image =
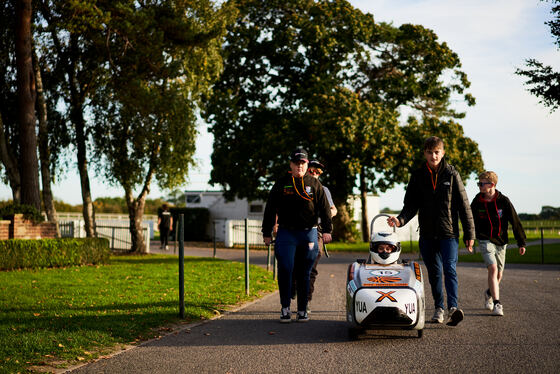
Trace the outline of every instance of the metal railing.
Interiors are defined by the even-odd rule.
[[[64,238],[71,238],[75,237],[74,222],[70,221],[71,222],[59,222],[60,237]]]
[[[101,224],[96,225],[97,232],[97,236],[100,237],[109,239],[110,249],[118,251],[128,250],[132,247],[132,242],[129,225],[127,221],[123,221],[123,223],[118,225],[106,224],[105,225]],[[61,237],[65,238],[84,237],[83,228],[83,221],[63,221],[59,222]],[[145,238],[146,246],[149,248],[150,243],[148,233],[148,227],[142,227],[142,234]]]
[[[238,220],[232,221],[229,231],[229,240],[231,243],[231,247],[236,248],[244,248],[247,244],[250,249],[267,249],[263,242],[260,222],[253,220],[246,219],[244,220]]]
[[[97,236],[103,238],[107,238],[110,242],[110,250],[126,250],[130,249],[132,245],[132,241],[129,227],[111,226],[97,226]],[[148,229],[144,227],[142,230],[142,235],[146,238],[146,232]],[[145,243],[149,248],[150,242]]]

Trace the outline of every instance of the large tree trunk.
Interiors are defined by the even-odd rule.
[[[355,238],[353,232],[355,232],[352,227],[353,227],[354,223],[350,215],[348,206],[345,201],[336,201],[335,199],[335,204],[337,207],[338,212],[335,220],[333,220],[333,239],[337,241],[350,242],[355,242]]]
[[[1,116],[0,117],[0,158],[5,168],[6,174],[12,191],[13,203],[21,203],[21,189],[20,174],[17,166],[17,162],[12,151],[8,140],[5,133],[3,123]]]
[[[21,179],[26,182],[21,185],[21,203],[33,206],[40,211],[41,205],[39,190],[39,179],[38,170],[36,125],[35,108],[35,101],[36,97],[34,73],[32,63],[31,26],[32,10],[31,0],[18,0],[16,14],[16,41],[15,45],[16,53],[17,77],[18,119],[20,130],[20,150],[19,171]]]
[[[362,168],[359,178],[360,186],[360,190],[361,208],[362,206],[361,213],[361,224],[362,238],[363,242],[369,242],[370,238],[369,227],[368,222],[367,199],[367,186],[364,174],[364,168]]]
[[[40,163],[42,187],[42,192],[43,202],[48,221],[55,223],[57,236],[60,237],[60,229],[51,186],[50,159],[50,151],[48,141],[47,105],[45,100],[42,82],[42,76],[37,56],[34,50],[34,68],[37,86],[37,110],[39,122],[39,147]]]
[[[153,167],[150,167],[146,176],[144,185],[141,192],[138,197],[134,200],[132,188],[125,187],[125,197],[129,213],[130,227],[131,238],[132,244],[130,252],[143,253],[148,253],[149,243],[145,243],[142,227],[142,222],[145,206],[145,202],[150,190],[150,186],[153,175]]]
[[[129,189],[125,191],[125,197],[129,213],[131,240],[132,243],[130,252],[143,253],[147,253],[149,243],[145,243],[142,227],[142,222],[145,205],[145,201],[147,194],[142,193],[137,199],[134,199],[132,191]]]

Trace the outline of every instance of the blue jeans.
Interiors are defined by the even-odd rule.
[[[295,277],[297,285],[297,295],[298,311],[305,311],[307,306],[307,297],[309,290],[310,273],[314,262],[318,252],[317,229],[315,228],[308,230],[293,230],[280,227],[278,230],[275,245],[275,254],[278,264],[278,284],[281,304],[283,308],[290,307],[292,291],[292,277]],[[297,264],[294,274],[294,266],[297,262]]]
[[[456,266],[458,259],[458,238],[442,239],[428,239],[420,237],[419,242],[420,251],[428,272],[428,276],[434,302],[436,308],[444,308],[444,301],[442,279],[442,269],[443,273],[445,286],[447,297],[447,302],[448,308],[457,307],[458,291],[458,282],[456,270]]]

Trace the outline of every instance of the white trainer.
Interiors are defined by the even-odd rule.
[[[437,307],[439,308],[436,308],[433,316],[431,321],[434,323],[443,323],[444,319],[444,310],[445,309]]]
[[[504,315],[503,308],[502,304],[500,303],[496,304],[495,304],[493,309],[492,314],[496,316],[502,316]]]
[[[489,294],[485,291],[484,292],[485,304],[485,308],[488,310],[493,310],[494,306],[493,299],[491,295],[487,295]]]

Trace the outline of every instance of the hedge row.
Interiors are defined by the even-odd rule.
[[[110,252],[108,239],[100,238],[62,238],[60,239],[50,239],[32,240],[20,239],[0,240],[0,270],[8,270],[25,268],[61,267],[66,266],[104,263],[108,262]]]

